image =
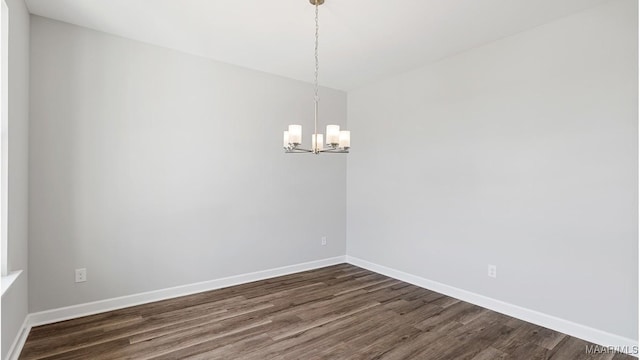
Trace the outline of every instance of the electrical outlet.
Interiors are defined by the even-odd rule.
[[[327,238],[328,237],[325,236],[321,237],[321,244],[322,246],[326,246],[327,244]]]
[[[497,267],[498,266],[489,264],[488,267],[488,276],[492,278],[496,278],[497,276]]]
[[[83,282],[87,281],[87,273],[86,268],[81,268],[79,269],[75,269],[75,281],[76,283]]]

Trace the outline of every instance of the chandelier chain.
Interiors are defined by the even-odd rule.
[[[318,87],[319,87],[318,83],[319,61],[318,49],[319,35],[319,20],[318,11],[319,5],[316,0],[315,9],[315,49],[314,53],[315,57],[315,62],[314,85],[314,98],[316,102],[319,100],[318,91]]]

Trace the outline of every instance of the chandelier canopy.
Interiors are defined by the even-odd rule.
[[[312,134],[311,149],[302,148],[302,125],[294,124],[289,126],[287,131],[284,131],[283,146],[286,153],[311,153],[315,154],[324,153],[348,153],[350,146],[350,131],[340,129],[339,125],[326,125],[326,144],[323,134],[318,132],[318,106],[319,102],[318,89],[319,58],[318,53],[319,24],[318,13],[319,5],[323,4],[325,0],[309,0],[311,4],[315,6],[315,62],[314,85],[314,133]]]

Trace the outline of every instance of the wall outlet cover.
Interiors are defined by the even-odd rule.
[[[87,273],[86,268],[78,268],[80,269],[75,269],[75,282],[77,283],[82,282],[86,282],[87,280]]]
[[[488,276],[492,278],[496,278],[497,276],[497,267],[498,266],[489,264],[488,267]]]

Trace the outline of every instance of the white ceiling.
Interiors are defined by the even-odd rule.
[[[327,0],[320,8],[320,85],[349,90],[380,78],[411,69],[476,46],[508,36],[595,5],[605,0],[334,0]],[[221,61],[309,82],[313,80],[314,7],[305,0],[26,0],[28,8],[34,14]]]

